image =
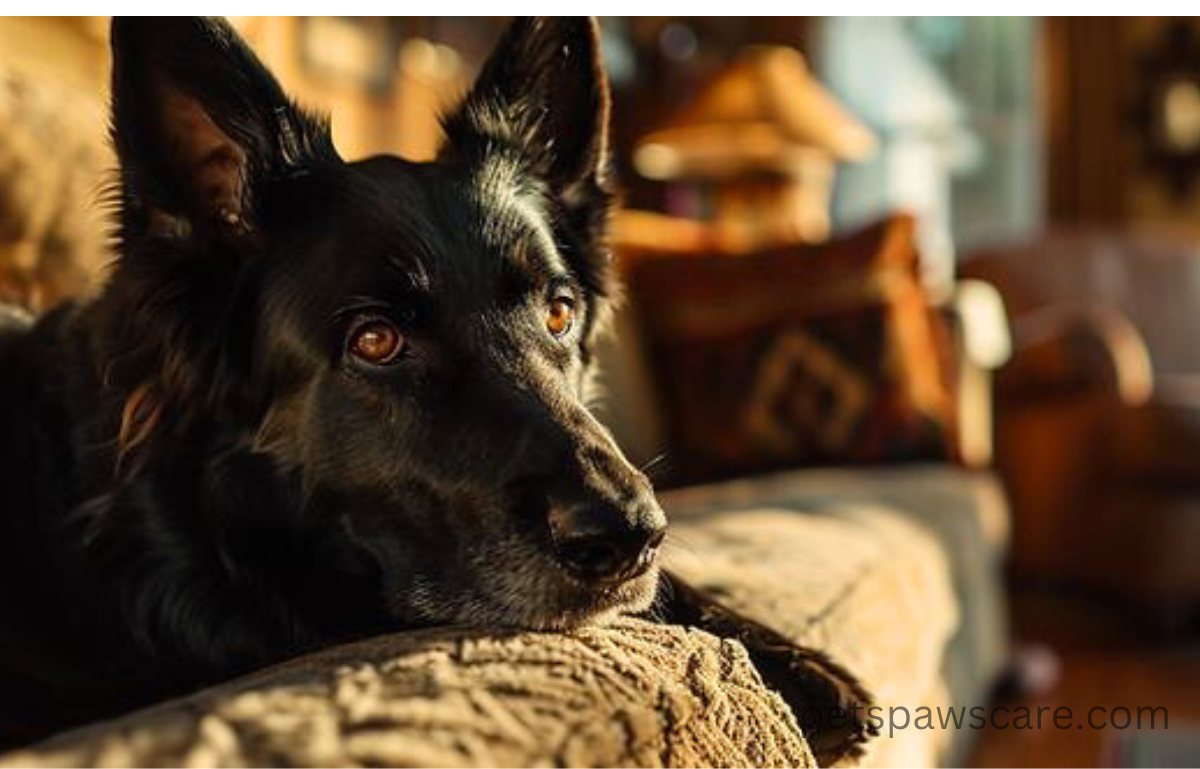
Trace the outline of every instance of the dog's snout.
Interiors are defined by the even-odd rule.
[[[521,415],[517,442],[510,454],[508,492],[530,502],[517,506],[537,513],[525,521],[538,521],[549,533],[548,552],[563,570],[581,582],[602,586],[629,581],[653,568],[666,528],[666,516],[655,499],[648,479],[629,464],[607,430],[586,408],[557,391],[547,393],[527,389],[505,391]]]
[[[595,582],[618,582],[638,576],[648,570],[654,563],[666,529],[664,518],[658,508],[633,517],[618,514],[605,506],[579,506],[565,510],[551,511],[551,528],[555,557],[564,569],[579,579]]]

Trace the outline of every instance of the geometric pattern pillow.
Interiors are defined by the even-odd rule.
[[[897,215],[849,237],[819,245],[802,245],[744,255],[623,253],[630,298],[646,341],[669,432],[668,463],[680,480],[692,481],[753,471],[812,465],[886,463],[916,460],[951,460],[957,458],[952,349],[949,331],[921,285],[912,218]]]

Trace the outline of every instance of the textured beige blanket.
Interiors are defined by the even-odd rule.
[[[204,693],[95,728],[64,735],[33,750],[6,755],[0,766],[548,766],[815,766],[790,710],[777,695],[765,688],[741,646],[697,631],[627,619],[607,628],[583,630],[569,636],[525,633],[500,637],[468,631],[421,632],[382,637],[301,659]]]

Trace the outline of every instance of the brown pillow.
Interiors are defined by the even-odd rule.
[[[819,246],[798,246],[743,256],[625,253],[630,294],[646,337],[668,422],[671,466],[685,480],[801,465],[943,459],[955,458],[954,396],[950,385],[952,365],[948,329],[932,308],[920,281],[912,218],[899,215],[852,236]]]

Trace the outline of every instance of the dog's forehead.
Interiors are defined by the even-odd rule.
[[[518,160],[498,153],[467,164],[435,163],[415,164],[390,159],[363,165],[377,189],[368,205],[360,206],[360,213],[367,212],[373,221],[371,226],[390,231],[398,240],[418,247],[408,256],[422,263],[422,271],[447,283],[472,282],[471,290],[481,289],[480,281],[490,281],[515,271],[525,273],[532,277],[566,273],[569,269],[557,246],[549,205],[540,182],[523,168]]]
[[[531,242],[540,254],[554,262],[556,267],[562,267],[548,213],[548,204],[543,187],[517,160],[498,155],[486,158],[473,167],[470,173],[469,198],[480,223],[480,234],[484,245],[494,252],[511,254],[515,246],[524,242]]]

